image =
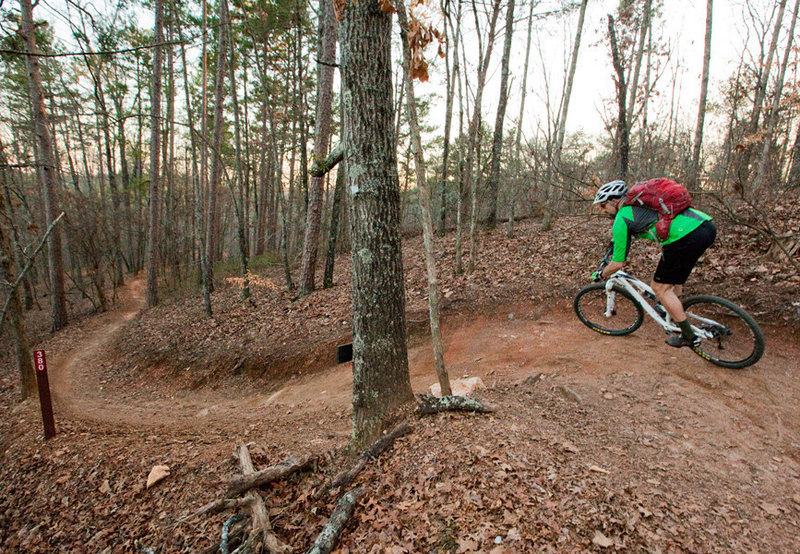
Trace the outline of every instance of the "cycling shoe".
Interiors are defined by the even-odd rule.
[[[681,335],[672,335],[666,339],[665,342],[668,345],[676,348],[680,348],[685,346],[694,347],[699,345],[702,340],[698,337],[694,337],[691,339],[686,338]]]

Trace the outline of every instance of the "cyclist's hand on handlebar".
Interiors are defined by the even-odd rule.
[[[601,281],[603,279],[602,272],[598,270],[598,271],[593,272],[591,276],[592,281],[597,282]]]

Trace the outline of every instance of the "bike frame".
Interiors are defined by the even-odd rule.
[[[672,333],[678,333],[682,331],[672,320],[668,313],[664,318],[652,307],[645,297],[653,299],[658,298],[650,286],[633,276],[623,271],[617,271],[606,281],[607,303],[605,317],[611,317],[615,308],[615,293],[613,288],[615,284],[626,290],[650,317],[666,331]],[[693,325],[692,329],[696,335],[702,338],[713,338],[710,333]],[[716,322],[691,314],[694,318],[705,323],[716,324]]]

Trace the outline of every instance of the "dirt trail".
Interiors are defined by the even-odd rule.
[[[663,344],[663,332],[649,321],[631,337],[601,337],[578,323],[568,302],[561,301],[548,308],[540,306],[517,306],[489,315],[462,315],[444,323],[445,357],[450,377],[480,376],[487,386],[516,384],[534,376],[582,403],[613,404],[613,398],[636,399],[630,409],[634,419],[638,404],[668,403],[671,409],[687,415],[685,427],[701,449],[725,443],[728,448],[775,449],[776,455],[791,460],[796,469],[800,456],[800,414],[795,408],[800,389],[796,376],[800,354],[800,342],[783,329],[765,326],[767,345],[765,357],[755,367],[737,372],[709,365],[686,349],[674,350]],[[123,289],[118,309],[103,315],[84,343],[75,347],[71,355],[50,361],[56,407],[74,417],[110,427],[163,428],[176,432],[221,433],[233,425],[307,420],[335,414],[332,433],[346,434],[352,382],[351,364],[343,364],[291,379],[274,390],[212,390],[184,391],[165,398],[142,392],[127,394],[107,385],[94,361],[120,328],[144,306],[143,281],[136,279]],[[419,341],[408,350],[413,390],[423,392],[436,381],[429,342]]]

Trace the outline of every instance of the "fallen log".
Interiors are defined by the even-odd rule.
[[[487,406],[472,398],[461,396],[445,396],[440,398],[427,394],[419,394],[418,413],[425,415],[438,413],[446,411],[464,411],[482,413],[490,413],[495,411],[494,407]]]
[[[362,454],[351,469],[341,473],[317,494],[317,498],[325,495],[328,491],[348,485],[366,466],[369,461],[377,457],[391,445],[395,439],[408,433],[411,431],[411,426],[406,422],[402,422],[396,426],[390,431],[375,442]]]
[[[332,513],[330,518],[318,536],[314,544],[307,552],[307,554],[329,554],[333,549],[338,538],[347,522],[353,513],[358,499],[363,492],[361,488],[356,488],[341,497]]]
[[[244,496],[251,514],[252,522],[250,534],[246,542],[253,544],[260,535],[260,543],[270,554],[282,554],[293,550],[290,546],[283,543],[273,534],[267,511],[262,498],[255,491],[250,491]],[[244,477],[252,475],[255,471],[249,451],[245,444],[241,443],[237,446],[237,454]],[[260,547],[255,549],[260,552]]]
[[[234,477],[229,481],[226,498],[231,498],[251,489],[286,477],[296,472],[308,469],[316,462],[317,456],[309,456],[302,459],[294,457],[288,458],[273,466],[257,471],[250,475],[242,475]]]

